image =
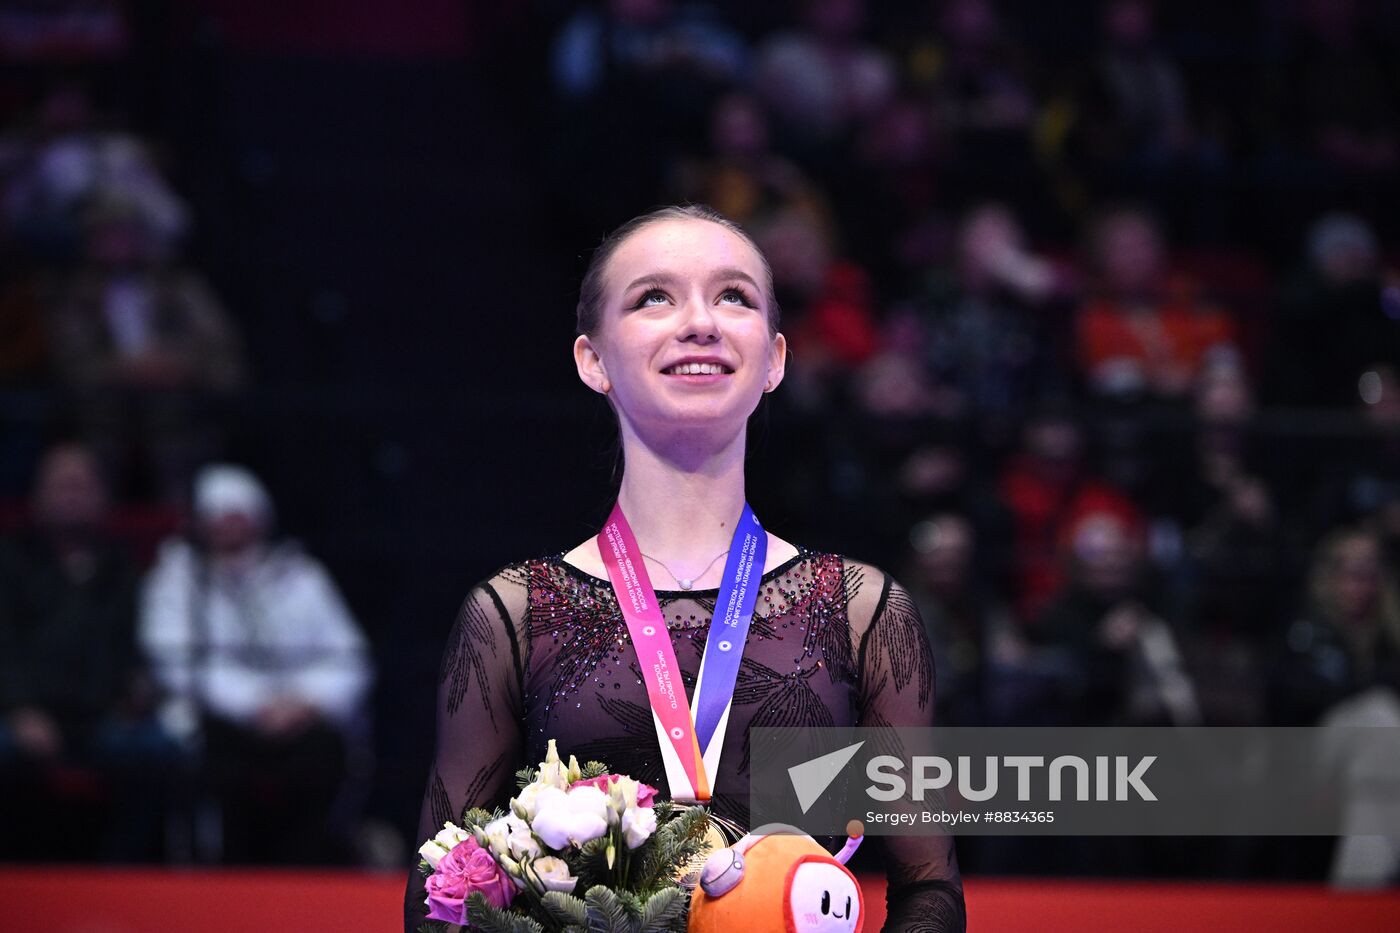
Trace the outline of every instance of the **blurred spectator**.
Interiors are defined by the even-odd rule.
[[[1148,214],[1132,209],[1116,209],[1101,216],[1091,230],[1092,257],[1099,293],[1081,308],[1075,329],[1081,378],[1093,393],[1106,399],[1181,399],[1190,389],[1208,357],[1233,349],[1237,337],[1231,316],[1202,302],[1191,284],[1167,275],[1165,248],[1159,228]]]
[[[747,53],[742,38],[720,20],[707,4],[675,2],[671,0],[607,0],[603,3],[584,5],[564,26],[554,44],[553,71],[555,87],[563,96],[577,100],[615,91],[627,85],[683,82],[692,78],[718,83],[734,83],[746,65]]]
[[[940,13],[938,61],[931,90],[935,134],[949,139],[955,147],[958,166],[963,174],[995,186],[992,190],[1001,195],[1010,194],[1006,185],[1027,182],[1032,163],[1030,157],[1030,129],[1034,114],[1034,99],[1010,45],[997,6],[990,0],[948,0]]]
[[[1016,614],[1024,621],[1036,620],[1049,599],[1063,586],[1061,547],[1069,530],[1080,517],[1092,511],[1108,511],[1130,521],[1137,521],[1137,510],[1133,503],[1091,473],[1085,462],[1083,432],[1072,416],[1060,409],[1048,408],[1032,415],[1022,431],[1022,449],[1009,458],[1000,476],[1000,492],[1014,522],[1011,544]]]
[[[84,241],[85,219],[94,204],[116,202],[125,203],[147,231],[153,247],[161,256],[168,255],[189,226],[188,209],[162,176],[147,148],[139,139],[120,131],[99,130],[86,91],[75,84],[59,84],[41,101],[33,139],[20,141],[15,152],[19,163],[2,192],[4,219],[17,236],[40,255],[55,260],[76,259]]]
[[[151,719],[153,695],[139,660],[134,631],[136,568],[126,553],[103,534],[108,499],[96,461],[85,448],[62,444],[45,453],[34,484],[31,525],[14,539],[0,541],[0,760],[7,787],[0,794],[13,839],[32,849],[47,840],[63,840],[67,818],[97,824],[101,851],[86,850],[86,856],[122,859],[151,858],[159,847],[159,803],[150,793],[160,781],[159,765],[176,757],[176,748]],[[69,859],[74,850],[62,844],[37,856]],[[53,822],[41,827],[31,825],[37,814]]]
[[[865,271],[850,261],[836,261],[828,267],[820,292],[788,329],[790,343],[795,356],[800,356],[807,371],[820,370],[830,375],[849,373],[870,359],[879,345],[871,284]]]
[[[1338,704],[1373,688],[1381,688],[1393,694],[1400,690],[1400,595],[1393,569],[1384,562],[1380,539],[1373,532],[1353,527],[1334,530],[1318,545],[1307,580],[1305,611],[1289,626],[1271,681],[1273,721],[1282,725],[1313,725]]]
[[[1356,430],[1341,438],[1329,439],[1326,461],[1309,491],[1308,510],[1299,509],[1298,524],[1313,537],[1339,525],[1363,525],[1380,535],[1387,562],[1395,566],[1400,559],[1400,375],[1394,365],[1382,364],[1361,374],[1357,382],[1358,398],[1354,406],[1360,417],[1352,422]]]
[[[708,4],[655,0],[606,0],[581,5],[554,37],[551,62],[555,94],[553,120],[554,145],[544,147],[558,178],[589,178],[588,184],[567,184],[559,193],[561,205],[577,212],[576,221],[593,239],[599,219],[626,216],[656,201],[672,164],[703,145],[707,116],[716,99],[742,81],[750,66],[747,45]]]
[[[1392,171],[1400,162],[1400,131],[1396,131],[1397,105],[1393,73],[1389,69],[1385,50],[1376,48],[1366,31],[1357,0],[1307,0],[1299,5],[1297,65],[1295,107],[1294,118],[1307,136],[1306,141],[1313,153],[1345,172],[1376,174]]]
[[[1155,10],[1148,0],[1114,0],[1104,5],[1102,17],[1103,48],[1096,59],[1088,86],[1080,94],[1085,109],[1076,122],[1077,145],[1087,162],[1086,169],[1123,173],[1160,172],[1182,165],[1195,145],[1186,87],[1180,67],[1161,49],[1155,34]]]
[[[87,438],[108,465],[133,486],[131,455],[147,460],[148,483],[167,500],[179,500],[196,463],[217,451],[219,427],[209,408],[244,383],[242,343],[231,320],[201,277],[191,270],[165,264],[158,238],[134,204],[115,201],[94,206],[87,216],[86,264],[67,281],[53,308],[49,337],[58,373],[75,398],[79,419]]]
[[[790,402],[809,411],[840,401],[853,371],[874,353],[878,340],[873,296],[867,272],[853,261],[838,256],[832,230],[806,210],[786,210],[770,218],[755,237],[769,261],[794,364],[789,370]]]
[[[1379,364],[1400,361],[1400,304],[1392,297],[1388,305],[1376,237],[1370,225],[1355,215],[1334,212],[1315,222],[1308,235],[1308,266],[1283,303],[1274,326],[1269,358],[1269,400],[1279,405],[1353,407],[1357,403],[1361,375]]]
[[[865,0],[797,0],[799,26],[793,31],[780,31],[768,39],[759,51],[754,86],[786,132],[792,135],[799,146],[831,143],[877,112],[894,91],[894,68],[884,52],[860,39],[866,16]]]
[[[974,526],[956,514],[937,514],[918,522],[909,533],[911,549],[906,580],[927,627],[938,674],[939,720],[944,724],[957,726],[1009,724],[1017,701],[1008,693],[1015,688],[1013,673],[1024,661],[1027,649],[1009,610],[981,586],[974,572]]]
[[[886,328],[886,350],[875,366],[885,370],[896,364],[883,357],[904,356],[916,363],[900,381],[902,395],[919,386],[931,411],[941,417],[976,419],[986,440],[1006,432],[1032,399],[1064,390],[1062,354],[1057,345],[1057,327],[1049,305],[1065,283],[1055,266],[1030,251],[1015,215],[1002,204],[986,204],[972,210],[964,220],[959,234],[957,281],[932,279],[923,295],[896,308]],[[868,393],[867,407],[877,411],[886,406],[881,392]],[[872,389],[892,383],[872,380]]]
[[[1064,556],[1069,566],[1067,585],[1030,630],[1033,641],[1058,659],[1063,676],[1046,704],[1063,725],[1184,725],[1199,722],[1200,713],[1193,684],[1187,677],[1172,626],[1149,607],[1144,576],[1144,540],[1142,527],[1116,511],[1095,509],[1087,511],[1067,529]]]
[[[348,758],[361,735],[363,704],[372,678],[365,640],[325,568],[291,543],[272,544],[273,505],[265,489],[253,474],[239,466],[217,465],[202,468],[194,485],[195,541],[167,541],[144,587],[139,635],[170,698],[163,713],[170,727],[188,738],[202,737],[207,768],[222,805],[223,855],[229,861],[317,862],[335,858],[327,840],[350,827],[328,825],[333,805],[347,773]]]
[[[710,112],[709,159],[689,160],[679,163],[672,185],[680,200],[707,204],[741,225],[756,239],[765,240],[768,227],[795,218],[803,219],[830,239],[832,225],[830,210],[821,193],[805,175],[799,166],[772,151],[769,118],[754,97],[742,92],[733,92],[719,99]]]
[[[1243,367],[1235,359],[1223,358],[1204,366],[1196,385],[1194,415],[1189,433],[1166,431],[1154,460],[1153,501],[1155,557],[1172,570],[1174,616],[1183,624],[1183,651],[1198,689],[1204,720],[1211,724],[1245,725],[1264,721],[1264,686],[1261,653],[1282,621],[1289,596],[1279,583],[1290,572],[1288,533],[1263,467],[1259,440],[1252,429],[1253,399]]]
[[[1325,732],[1323,760],[1332,768],[1332,781],[1341,799],[1341,825],[1344,833],[1337,841],[1328,876],[1333,887],[1349,889],[1382,889],[1400,883],[1400,837],[1377,835],[1377,827],[1392,826],[1399,805],[1392,789],[1400,779],[1400,762],[1384,742],[1373,741],[1376,729],[1400,730],[1400,696],[1392,686],[1375,686],[1339,703],[1325,714],[1320,725]]]

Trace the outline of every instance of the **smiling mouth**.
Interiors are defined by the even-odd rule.
[[[680,363],[662,370],[663,375],[715,375],[732,374],[734,370],[721,364],[715,363]]]

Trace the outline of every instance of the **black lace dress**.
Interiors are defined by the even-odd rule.
[[[421,814],[418,842],[431,837],[467,805],[504,806],[516,789],[514,771],[543,759],[548,738],[581,761],[597,759],[670,795],[639,666],[610,583],[568,564],[558,555],[506,566],[471,590],[448,637],[438,692],[437,750]],[[923,624],[907,592],[880,569],[833,554],[799,548],[799,554],[765,574],[739,672],[712,809],[748,828],[749,726],[932,725],[934,670]],[[951,836],[881,837],[889,880],[887,931],[961,931],[965,925],[962,889]],[[689,696],[693,687],[718,591],[658,591]],[[405,900],[405,931],[415,930],[426,914],[422,879],[412,870]]]

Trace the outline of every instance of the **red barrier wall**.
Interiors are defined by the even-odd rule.
[[[261,871],[184,871],[65,866],[50,868],[0,869],[0,930],[9,933],[163,933],[168,930],[195,933],[386,933],[400,929],[402,879],[394,874]],[[1133,931],[1137,933],[1327,931],[1354,933],[1400,930],[1400,892],[1342,894],[1311,886],[1067,882],[969,879],[966,883],[970,931],[1038,931]],[[866,878],[867,931],[875,933],[883,919],[883,881]]]

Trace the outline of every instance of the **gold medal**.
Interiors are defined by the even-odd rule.
[[[744,835],[742,828],[730,821],[709,813],[702,850],[680,866],[675,876],[676,881],[688,890],[693,889],[698,882],[700,873],[709,857],[713,852],[727,847]]]

